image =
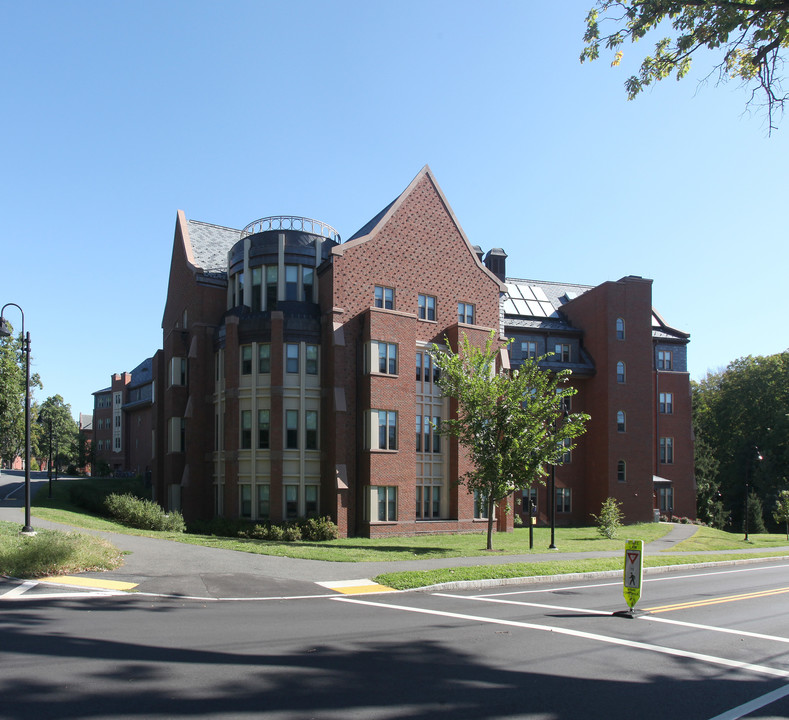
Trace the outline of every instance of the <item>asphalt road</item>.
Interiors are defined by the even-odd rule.
[[[0,717],[11,720],[37,718],[271,718],[275,720],[373,718],[533,718],[556,720],[596,718],[681,719],[789,718],[789,564],[780,561],[739,567],[679,571],[646,579],[639,608],[652,612],[632,618],[611,614],[625,609],[621,582],[607,579],[574,584],[527,585],[470,592],[426,592],[304,598],[299,600],[194,601],[131,595],[58,598],[25,594],[0,604]]]

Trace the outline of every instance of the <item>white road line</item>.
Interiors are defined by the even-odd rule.
[[[474,622],[508,626],[547,632],[653,652],[666,655],[691,659],[706,663],[782,678],[789,678],[789,671],[756,664],[746,663],[695,652],[682,650],[592,633],[564,628],[493,618],[389,604],[358,599],[346,596],[332,598],[337,602],[344,602],[367,606],[455,619]]]
[[[704,577],[729,574],[789,568],[789,564],[761,566],[706,572],[675,576],[644,577],[644,583],[675,581],[684,580],[689,578]],[[494,597],[525,594],[546,593],[571,590],[579,590],[622,585],[622,580],[618,581],[559,587],[543,587],[535,589],[509,591],[497,593],[487,593],[483,595],[475,595],[472,597]],[[676,570],[681,570],[683,566],[674,566]],[[714,562],[714,556],[710,556],[710,560]],[[644,568],[648,572],[651,568]],[[749,556],[743,555],[744,559]]]
[[[789,643],[789,638],[729,628],[725,628],[694,623],[647,615],[635,616],[640,620],[669,624],[721,633],[739,635],[760,639],[784,643]]]
[[[9,591],[5,593],[0,597],[5,598],[13,598],[18,597],[22,595],[35,586],[39,583],[32,581],[26,581],[16,586]]]
[[[778,700],[789,695],[789,685],[787,685],[748,702],[716,716],[709,720],[737,720]]]
[[[606,616],[612,616],[614,613],[610,611],[602,611],[583,608],[536,603],[512,600],[507,600],[499,598],[476,596],[472,597],[459,595],[440,593],[434,593],[434,596],[465,600],[472,600],[482,602],[489,602],[499,604],[507,604],[547,609],[573,612],[581,614],[588,614]]]

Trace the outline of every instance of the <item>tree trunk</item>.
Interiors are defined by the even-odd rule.
[[[488,516],[487,539],[487,550],[492,552],[492,537],[494,514],[494,503],[491,495],[488,499]]]

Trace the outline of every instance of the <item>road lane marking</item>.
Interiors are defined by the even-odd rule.
[[[499,604],[507,604],[555,610],[573,612],[581,614],[588,614],[606,616],[612,616],[614,613],[610,611],[604,611],[582,608],[536,603],[523,601],[507,600],[499,598],[475,596],[473,597],[441,593],[434,593],[433,596],[465,600],[473,600],[481,602],[489,602]]]
[[[21,596],[29,590],[37,585],[37,583],[33,581],[26,581],[16,586],[9,591],[2,594],[1,598],[13,598]]]
[[[368,579],[358,579],[356,580],[333,581],[325,582],[317,582],[316,584],[327,589],[335,590],[337,592],[348,595],[371,593],[397,592],[395,589],[382,585],[376,583]]]
[[[61,585],[83,587],[98,589],[127,591],[137,587],[138,583],[133,583],[92,578],[68,576],[49,576],[41,578],[41,582],[54,585]]]
[[[731,709],[710,719],[711,720],[739,720],[747,715],[789,695],[789,684],[739,706]]]
[[[789,643],[789,638],[730,628],[725,628],[677,620],[646,615],[638,615],[637,619],[697,629],[728,634],[738,635],[771,641],[785,643]]]
[[[712,605],[771,596],[789,593],[789,587],[753,592],[694,601],[689,601],[668,605],[645,608],[645,612],[657,613],[668,612],[676,610],[703,607]]]
[[[666,647],[635,641],[565,628],[508,620],[443,611],[411,607],[359,599],[349,597],[339,596],[331,599],[337,602],[348,603],[393,610],[434,616],[473,622],[506,626],[552,633],[653,652],[666,655],[690,659],[710,664],[747,671],[770,676],[789,679],[789,671],[771,667],[742,662],[695,652]]]

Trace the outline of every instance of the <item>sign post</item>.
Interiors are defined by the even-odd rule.
[[[630,609],[630,613],[633,614],[635,606],[640,598],[643,573],[642,559],[643,553],[643,540],[627,540],[625,546],[625,557],[623,579],[623,593]]]

